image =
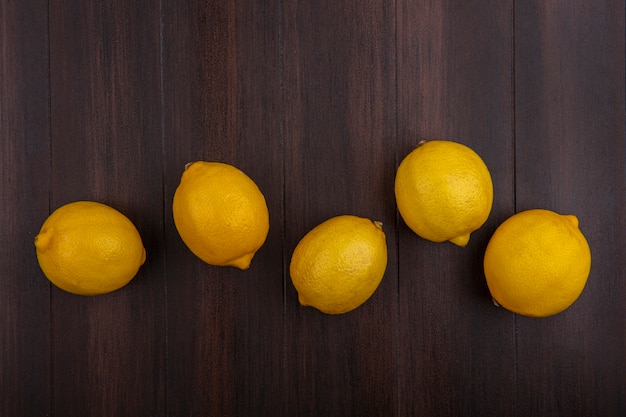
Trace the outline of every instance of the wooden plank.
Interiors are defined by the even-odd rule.
[[[0,2],[0,229],[3,241],[0,245],[0,401],[0,415],[48,415],[51,397],[50,326],[49,284],[38,267],[33,241],[48,213],[50,139],[48,104],[48,45],[46,3],[40,1]]]
[[[397,287],[395,217],[393,186],[395,159],[395,51],[394,32],[395,6],[393,2],[377,1],[367,3],[323,1],[318,3],[284,2],[284,21],[285,171],[285,265],[287,277],[286,290],[286,349],[285,358],[287,415],[334,416],[356,415],[383,416],[395,415],[397,410],[396,361],[397,339]],[[293,249],[306,232],[326,219],[341,214],[351,214],[381,221],[387,236],[389,260],[385,276],[379,288],[364,305],[344,315],[331,316],[298,304],[296,292],[288,276],[288,267]]]
[[[398,40],[398,162],[423,139],[446,139],[461,142],[473,148],[484,160],[491,172],[494,185],[494,200],[492,212],[486,224],[472,235],[468,247],[460,248],[450,243],[432,243],[419,238],[400,219],[399,232],[399,415],[455,416],[460,415],[515,415],[514,315],[494,309],[482,273],[482,257],[489,238],[496,226],[514,210],[513,180],[512,58],[512,2],[483,1],[475,2],[454,1],[418,2],[398,0]]]
[[[149,415],[285,415],[430,415],[566,416],[622,415],[626,407],[626,314],[623,299],[626,271],[626,181],[624,4],[615,0],[531,2],[496,1],[386,2],[221,2],[217,1],[99,2],[22,0],[0,2],[0,226],[5,244],[0,244],[0,415],[74,416]],[[482,271],[482,255],[492,231],[511,214],[535,206],[576,214],[593,252],[592,274],[582,297],[567,311],[549,319],[528,319],[492,306]],[[449,138],[470,145],[484,158],[494,178],[495,200],[490,219],[465,248],[427,242],[414,235],[397,215],[393,193],[395,167],[420,139]],[[119,292],[99,297],[77,297],[50,286],[37,266],[32,239],[51,210],[76,199],[97,199],[122,211],[138,226],[149,256],[136,279]],[[172,224],[171,201],[185,163],[196,159],[218,160],[239,166],[257,182],[267,198],[271,220],[270,236],[247,271],[207,266],[188,252]],[[317,223],[344,212],[384,221],[390,260],[382,286],[362,308],[342,316],[329,316],[299,305],[288,272],[291,253],[300,238]]]
[[[622,415],[626,408],[624,354],[626,342],[626,312],[622,297],[626,290],[626,249],[622,243],[625,237],[626,188],[626,159],[624,117],[624,3],[617,1],[590,1],[516,2],[516,44],[516,146],[517,210],[545,208],[578,216],[581,229],[589,241],[592,253],[592,270],[586,287],[578,301],[566,311],[554,317],[539,320],[520,317],[517,321],[518,393],[519,415],[537,416],[546,415],[586,416],[591,415]]]
[[[282,236],[283,232],[281,114],[282,104],[279,63],[279,1],[251,2],[193,1],[188,3],[164,2],[163,17],[163,60],[166,216],[166,267],[168,287],[168,415],[257,415],[280,416],[283,410],[283,279]],[[171,199],[186,163],[195,160],[221,161],[235,165],[255,180],[266,198],[270,214],[270,233],[264,245],[255,256],[249,269],[241,271],[231,267],[217,267],[204,264],[185,247],[172,222]]]
[[[159,62],[159,10],[154,2],[114,1],[105,2],[50,1],[50,50],[52,149],[51,168],[51,209],[72,201],[84,199],[100,201],[120,210],[137,226],[147,251],[147,260],[132,283],[114,293],[95,297],[83,297],[66,293],[54,287],[51,295],[53,328],[53,405],[52,414],[65,416],[160,415],[165,408],[165,293],[163,267],[163,216],[162,161]]]

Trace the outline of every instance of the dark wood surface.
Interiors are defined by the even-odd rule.
[[[0,0],[0,416],[626,416],[626,246],[625,3],[617,0],[491,1],[252,1]],[[531,207],[576,214],[593,254],[591,275],[581,298],[565,312],[547,319],[530,319],[496,308],[491,302],[482,271],[483,250],[496,227],[511,214]],[[397,214],[393,193],[394,172],[401,158],[421,139],[452,139],[470,145],[483,157],[492,174],[496,199],[490,217],[465,248],[422,240],[410,231]],[[267,198],[271,220],[270,235],[247,271],[209,266],[196,259],[181,242],[172,221],[171,200],[185,163],[199,159],[236,164],[256,181]],[[80,199],[97,200],[119,209],[137,225],[149,257],[132,283],[115,293],[93,297],[71,296],[48,283],[38,266],[32,241],[46,217],[60,205]],[[290,256],[299,239],[314,225],[337,214],[355,214],[384,222],[390,261],[381,287],[365,305],[346,315],[330,316],[300,306],[288,275]]]

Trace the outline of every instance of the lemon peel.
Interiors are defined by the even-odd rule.
[[[182,240],[192,253],[206,263],[217,266],[232,266],[243,270],[248,269],[255,254],[264,243],[269,231],[269,214],[265,198],[255,182],[244,172],[232,165],[219,162],[196,161],[186,164],[173,199],[173,216],[176,228]]]
[[[508,218],[496,230],[488,243],[483,262],[485,277],[495,304],[516,313],[531,317],[548,317],[559,313],[570,307],[580,296],[587,282],[591,266],[591,253],[588,242],[579,228],[579,219],[574,215],[563,215],[546,209],[533,209],[520,212]]]
[[[292,282],[298,293],[299,303],[304,306],[310,306],[328,314],[343,314],[355,309],[367,301],[377,289],[384,275],[387,263],[387,252],[386,239],[381,222],[351,215],[340,215],[327,220],[309,231],[298,243],[292,255],[290,266],[290,274]]]
[[[470,239],[470,234],[482,226],[486,221],[491,211],[493,200],[493,186],[489,170],[479,155],[468,146],[453,141],[441,140],[422,140],[401,162],[396,173],[394,188],[397,206],[401,216],[409,228],[422,238],[435,242],[449,241],[461,247],[466,246]]]
[[[120,212],[104,204],[91,201],[77,201],[59,207],[46,219],[34,240],[38,262],[44,274],[54,285],[63,290],[78,295],[94,295],[103,294],[117,290],[130,282],[146,259],[146,252],[139,233],[131,221]]]

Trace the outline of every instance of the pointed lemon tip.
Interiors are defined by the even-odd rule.
[[[470,239],[470,234],[468,233],[469,234],[465,234],[449,239],[449,241],[460,247],[465,247],[468,243]]]
[[[305,300],[299,293],[298,295],[298,300],[299,304],[303,306],[307,306],[309,305]]]
[[[245,270],[249,268],[252,259],[255,254],[256,253],[249,253],[251,254],[246,254],[240,257],[233,260],[228,264],[235,267],[236,267],[242,270]]]
[[[574,215],[564,215],[564,217],[570,221],[578,228],[579,224],[579,222],[578,218]]]
[[[49,229],[45,229],[47,230],[42,230],[36,237],[35,235],[34,244],[37,250],[44,251],[48,249],[51,243],[52,237],[52,231]]]
[[[146,252],[145,248],[142,247],[142,253],[140,263],[140,265],[143,265],[145,263],[146,259]]]
[[[374,224],[378,229],[383,230],[383,223],[380,221],[373,221]]]

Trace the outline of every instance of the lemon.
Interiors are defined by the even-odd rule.
[[[254,181],[239,169],[229,164],[217,162],[196,161],[186,166],[173,198],[173,215],[176,228],[187,247],[199,258],[209,264],[219,266],[232,266],[242,269],[248,268],[254,255],[265,241],[269,230],[269,214],[265,198]]]
[[[68,292],[81,295],[94,295],[107,293],[123,287],[134,277],[145,260],[146,254],[139,233],[131,221],[120,212],[106,205],[91,201],[79,201],[60,206],[44,222],[39,233],[35,238],[36,251],[39,264],[46,277],[56,286]]]
[[[466,246],[470,238],[470,233],[481,227],[490,215],[493,199],[493,186],[489,171],[482,159],[471,148],[456,142],[440,140],[422,142],[402,160],[396,172],[395,185],[396,202],[401,216],[410,229],[423,238],[435,242],[449,241],[460,246]]]
[[[495,231],[488,244],[484,258],[484,272],[491,295],[498,304],[512,312],[531,317],[546,317],[559,313],[572,305],[582,292],[586,284],[591,266],[591,252],[587,241],[578,227],[578,219],[573,215],[562,215],[549,210],[533,209],[515,214],[502,223]]]
[[[341,314],[354,310],[370,298],[381,282],[387,265],[387,253],[386,238],[380,222],[375,222],[368,219],[350,215],[341,215],[325,221],[308,232],[299,242],[293,252],[290,267],[290,274],[293,284],[297,291],[300,304],[314,307],[327,314]]]

